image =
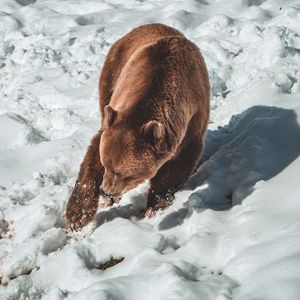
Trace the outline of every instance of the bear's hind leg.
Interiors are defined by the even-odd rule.
[[[73,190],[66,207],[65,218],[66,223],[74,230],[77,230],[88,224],[95,216],[98,206],[98,200],[100,193],[100,187],[104,173],[104,169],[100,161],[99,149],[99,145],[102,132],[100,130],[93,138],[82,163],[81,162],[80,171]]]

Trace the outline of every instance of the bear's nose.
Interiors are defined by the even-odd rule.
[[[103,192],[106,196],[114,196],[114,194],[116,194],[115,184],[113,183],[109,184],[108,182],[104,181],[101,186],[102,187],[100,187]]]
[[[107,196],[111,196],[112,193],[111,190],[107,184],[102,184],[100,187],[100,188],[105,195]]]
[[[109,197],[118,198],[122,195],[121,194],[114,186],[109,186],[102,184],[100,187],[101,192],[105,195],[103,196]]]
[[[111,197],[112,196],[111,192],[105,189],[101,186],[100,187],[101,192],[105,195],[103,196]]]

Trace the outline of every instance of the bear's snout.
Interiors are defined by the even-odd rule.
[[[102,191],[108,196],[110,196],[114,198],[118,198],[123,194],[124,186],[121,179],[116,176],[108,176],[105,174],[104,173],[103,181],[101,187]]]

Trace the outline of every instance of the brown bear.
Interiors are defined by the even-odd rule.
[[[117,41],[111,48],[107,56],[101,73],[99,86],[100,100],[100,110],[102,118],[100,130],[93,138],[80,168],[80,172],[66,209],[66,222],[74,229],[78,229],[90,222],[95,216],[101,191],[111,204],[119,201],[123,193],[135,187],[146,180],[150,180],[146,211],[150,217],[155,211],[170,204],[174,193],[178,190],[194,171],[203,148],[203,140],[208,124],[210,91],[207,68],[198,48],[178,31],[163,24],[149,24],[136,28]]]

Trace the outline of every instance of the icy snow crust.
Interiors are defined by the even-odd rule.
[[[205,0],[173,1],[67,0],[1,0],[0,13],[0,279],[0,299],[78,299],[166,300],[185,299],[300,300],[300,72],[300,1],[259,0],[227,1]],[[172,206],[152,219],[138,219],[138,210],[145,205],[145,185],[125,195],[120,204],[108,209],[99,209],[95,222],[81,233],[71,234],[66,232],[63,217],[64,208],[78,172],[80,163],[90,139],[99,126],[97,94],[98,77],[105,56],[111,44],[135,26],[153,22],[161,22],[179,29],[200,47],[208,66],[212,90],[211,120],[201,165],[196,174],[177,195]],[[112,258],[126,257],[124,261],[104,271],[98,267]]]

